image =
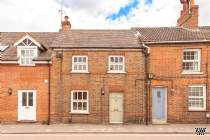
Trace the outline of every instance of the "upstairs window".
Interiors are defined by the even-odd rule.
[[[72,59],[72,72],[85,73],[89,72],[88,71],[88,57],[86,56],[73,56]]]
[[[23,66],[27,65],[26,66],[34,65],[33,60],[36,56],[37,58],[38,52],[38,48],[36,47],[38,47],[31,39],[27,38],[24,39],[20,42],[17,44],[17,46],[19,61],[20,65],[25,65]]]
[[[124,56],[109,56],[109,72],[112,73],[123,73],[124,71]]]
[[[35,49],[21,49],[20,60],[21,64],[25,65],[29,65],[34,63],[32,61],[35,56]]]
[[[186,73],[200,72],[200,49],[186,49],[185,51],[184,49],[183,56],[183,72]]]

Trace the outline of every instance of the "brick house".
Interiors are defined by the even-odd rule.
[[[209,72],[210,68],[209,64],[210,60],[209,52],[210,42],[210,27],[198,27],[198,5],[194,5],[194,1],[190,1],[190,4],[184,1],[181,1],[183,5],[183,9],[177,23],[177,27],[144,28],[136,28],[134,29],[140,33],[140,40],[144,42],[146,46],[150,47],[150,52],[147,63],[148,67],[148,75],[147,73],[148,81],[148,98],[147,117],[150,123],[209,123],[210,106],[209,101],[210,101],[209,92]]]
[[[143,123],[145,114],[144,95],[145,86],[144,81],[145,76],[144,63],[144,56],[143,49],[135,36],[135,32],[131,30],[76,30],[72,29],[59,33],[55,39],[54,43],[51,45],[52,51],[52,71],[51,94],[55,100],[56,104],[56,117],[51,117],[52,121],[67,123]]]
[[[49,92],[48,79],[50,56],[50,52],[47,50],[56,34],[54,33],[5,33],[0,33],[1,50],[0,65],[0,122],[5,123],[23,122],[32,121],[37,121],[39,122],[48,120],[48,100]]]

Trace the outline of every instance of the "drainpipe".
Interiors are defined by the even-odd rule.
[[[50,104],[51,106],[51,98],[50,89],[51,75],[51,70],[50,59],[48,62],[48,125],[50,125],[50,118],[51,120],[50,116],[51,110]]]
[[[150,82],[149,77],[148,65],[149,59],[150,49],[146,44],[145,46],[144,40],[140,37],[142,37],[140,32],[138,30],[135,35],[138,39],[139,43],[142,44],[144,56],[145,56],[144,62],[145,70],[145,88],[146,100],[145,111],[146,115],[145,120],[145,124],[148,125],[148,115],[149,111],[147,110],[149,110],[148,106],[149,102],[148,99],[149,101],[148,95],[150,92],[150,88],[151,80]]]
[[[62,93],[63,88],[62,86],[63,82],[62,79],[63,81],[62,72],[62,65],[63,61],[62,63],[63,59],[63,51],[57,52],[58,54],[57,53],[57,58],[61,59],[60,60],[59,67],[59,77],[58,90],[59,88],[58,94],[59,92],[58,101],[58,109],[57,107],[58,113],[57,111],[58,115],[58,122],[60,123],[62,122],[63,110],[63,91]]]
[[[142,44],[144,48],[143,52],[145,57],[144,62],[145,60],[144,64],[145,62],[144,66],[145,64],[145,82],[146,86],[145,84],[146,91],[145,89],[146,99],[146,103],[145,107],[146,115],[145,121],[146,125],[148,125],[149,115],[148,117],[149,109],[149,99],[150,85],[150,81],[148,75],[149,77],[148,64],[149,60],[148,62],[150,50],[151,49],[147,46],[146,46],[142,41]]]
[[[209,54],[208,56],[209,52],[209,49],[207,45],[206,47],[207,51],[206,60],[207,61],[206,64],[206,113],[210,113],[209,112],[209,104],[210,106],[209,101],[209,93],[208,95],[209,91],[209,80],[208,82],[209,78],[209,72],[208,68],[209,66],[208,62]],[[207,121],[206,122],[208,125],[209,121],[209,117],[206,116]],[[204,114],[206,115],[208,114]]]

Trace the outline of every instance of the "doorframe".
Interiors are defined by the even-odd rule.
[[[167,123],[168,115],[167,117],[168,113],[168,90],[166,86],[153,86],[152,89],[152,109],[151,107],[152,113],[152,124],[163,124]],[[155,121],[154,123],[153,116],[153,89],[155,88],[161,88],[165,89],[165,94],[164,92],[165,96],[165,120],[163,121]]]
[[[28,92],[26,93],[30,92],[34,92],[32,93],[35,94],[35,105],[34,103],[35,111],[35,119],[34,120],[30,120],[28,121],[35,122],[37,121],[37,90],[18,90],[18,95],[17,99],[18,97],[17,102],[18,100],[17,104],[18,102],[17,106],[18,110],[17,108],[17,121],[20,121],[18,122],[23,121],[25,121],[20,119],[19,118],[19,105],[20,107],[19,100],[19,94],[23,93],[24,92]],[[21,96],[22,98],[22,95]],[[34,98],[33,99],[34,101]]]
[[[121,92],[110,92],[109,95],[109,104],[108,113],[109,111],[108,116],[109,124],[123,124],[124,122],[124,94]],[[121,94],[122,96],[122,122],[111,122],[110,119],[110,98],[111,94]]]

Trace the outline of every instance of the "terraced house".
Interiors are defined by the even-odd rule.
[[[182,0],[183,8],[177,23],[177,27],[163,27],[145,28],[137,27],[125,30],[94,30],[72,29],[67,15],[62,23],[62,27],[59,32],[51,33],[42,32],[38,33],[14,33],[8,32],[0,33],[0,122],[5,123],[25,122],[52,123],[103,123],[107,124],[120,123],[156,124],[169,123],[209,123],[209,109],[210,105],[209,88],[209,67],[210,27],[198,27],[199,6],[195,5],[193,0]]]

